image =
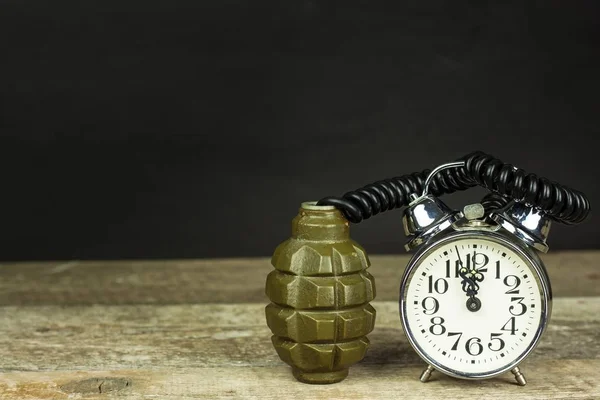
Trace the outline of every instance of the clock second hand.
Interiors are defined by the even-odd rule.
[[[464,290],[469,298],[467,299],[466,306],[468,310],[474,312],[478,311],[481,307],[481,301],[476,297],[478,286],[474,279],[471,278],[467,275],[469,271],[465,268],[461,258],[460,253],[457,246],[455,245],[456,253],[457,251],[458,261],[461,267],[459,270],[459,274],[463,279],[462,284],[463,292]]]

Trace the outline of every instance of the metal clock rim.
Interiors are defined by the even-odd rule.
[[[470,380],[487,379],[494,377],[509,371],[519,365],[537,346],[549,322],[552,306],[552,295],[548,277],[541,259],[532,251],[512,241],[501,233],[486,231],[468,230],[470,231],[455,231],[437,240],[430,246],[424,245],[411,259],[402,278],[400,288],[399,311],[403,330],[411,346],[423,360],[437,370],[447,375],[458,378]],[[413,272],[420,263],[421,259],[447,242],[468,237],[495,241],[508,247],[526,260],[538,276],[542,291],[542,312],[540,316],[540,323],[536,331],[534,338],[529,347],[512,362],[499,369],[485,373],[465,373],[445,367],[423,352],[418,345],[407,327],[406,305],[405,296],[407,283]]]

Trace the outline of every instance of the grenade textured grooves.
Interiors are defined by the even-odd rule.
[[[309,383],[334,383],[342,380],[347,376],[349,367],[363,359],[369,343],[366,336],[374,328],[375,310],[369,303],[375,296],[374,278],[366,271],[369,265],[368,257],[363,249],[349,237],[348,223],[339,211],[329,207],[322,207],[323,211],[301,208],[298,216],[293,220],[293,236],[277,247],[271,261],[275,269],[267,276],[266,293],[272,303],[266,307],[267,324],[273,333],[272,342],[280,358],[292,367],[294,376],[301,381]]]
[[[588,216],[590,209],[589,201],[583,193],[515,167],[482,152],[475,152],[462,158],[466,165],[460,168],[443,170],[434,177],[431,183],[429,192],[436,197],[478,185],[507,198],[542,210],[554,221],[567,224],[576,224],[581,222]],[[424,171],[380,181],[347,193],[341,197],[327,197],[320,200],[318,205],[333,205],[341,210],[349,221],[356,223],[382,212],[408,205],[410,193],[421,194],[425,180],[430,171]]]

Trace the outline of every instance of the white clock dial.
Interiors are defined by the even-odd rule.
[[[464,236],[438,245],[421,257],[407,279],[403,295],[402,313],[406,331],[415,349],[434,367],[455,376],[471,378],[489,377],[515,366],[532,348],[539,338],[546,316],[546,302],[543,296],[543,290],[536,271],[528,260],[510,247],[498,241],[485,239],[475,236]],[[470,311],[467,306],[467,288],[459,272],[463,266],[472,274],[477,273],[477,293],[475,297],[481,302],[478,311]]]

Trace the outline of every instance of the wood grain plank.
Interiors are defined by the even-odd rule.
[[[0,371],[79,370],[100,370],[143,367],[150,369],[154,366],[165,368],[241,366],[276,366],[281,363],[270,342],[271,334],[265,323],[264,304],[237,304],[233,305],[109,306],[71,307],[48,306],[36,307],[0,307]],[[552,320],[543,339],[532,356],[535,359],[547,360],[600,358],[600,297],[584,298],[563,298],[555,301]],[[401,330],[397,304],[393,302],[373,302],[377,312],[376,328],[369,336],[372,344],[363,362],[369,364],[422,365],[421,361],[411,348]]]
[[[480,382],[460,381],[436,373],[434,381],[423,385],[416,379],[424,364],[409,346],[400,328],[396,302],[373,302],[378,314],[376,327],[370,337],[372,345],[364,361],[351,369],[349,378],[340,384],[328,386],[311,386],[295,382],[288,367],[279,360],[270,342],[270,333],[264,322],[264,304],[145,305],[67,307],[55,306],[8,306],[0,308],[0,398],[30,399],[93,398],[159,398],[163,399],[228,398],[341,398],[372,399],[397,397],[408,398],[472,398],[485,392],[486,398],[497,399],[515,396],[526,399],[575,398],[600,398],[600,297],[560,298],[555,301],[553,319],[540,344],[522,366],[530,384],[522,388],[514,385],[511,374]],[[96,392],[102,384],[104,393]]]
[[[11,372],[0,375],[0,399],[38,400],[51,399],[55,400],[79,398],[90,400],[117,399],[257,399],[276,400],[296,398],[301,399],[436,399],[440,398],[457,399],[467,399],[482,398],[496,400],[515,398],[528,400],[539,399],[600,399],[600,360],[561,360],[557,361],[525,361],[522,366],[528,377],[528,386],[522,387],[515,385],[511,373],[483,381],[470,381],[458,380],[434,373],[432,380],[424,385],[417,379],[423,368],[417,366],[383,365],[361,364],[351,369],[349,377],[345,381],[332,385],[308,385],[295,381],[287,367],[282,365],[270,367],[226,367],[212,368],[158,369],[153,370],[139,369],[110,371]],[[127,387],[111,387],[106,384],[116,379],[129,382]],[[103,393],[97,389],[103,383]]]
[[[141,261],[93,261],[6,263],[0,265],[0,305],[74,305],[97,304],[170,304],[267,302],[264,290],[266,276],[272,269],[267,258],[244,259]],[[600,296],[600,251],[567,251],[543,255],[553,286],[555,296]],[[382,301],[397,300],[400,278],[409,259],[409,255],[381,256],[371,256],[372,266],[370,271],[375,277],[377,288],[377,299]]]

